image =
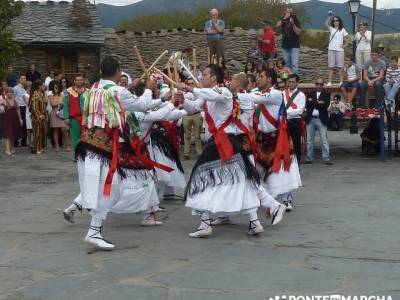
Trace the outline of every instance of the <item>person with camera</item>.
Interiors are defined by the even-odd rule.
[[[343,25],[341,18],[337,16],[333,16],[334,13],[331,10],[327,19],[325,23],[325,27],[329,30],[330,36],[328,46],[328,81],[327,86],[332,86],[332,81],[333,73],[335,68],[339,69],[340,76],[340,80],[342,83],[342,72],[344,65],[344,49],[348,44],[348,34]]]
[[[276,28],[282,28],[282,44],[284,60],[295,75],[299,73],[299,68],[298,66],[299,62],[300,42],[301,24],[297,17],[293,12],[292,8],[288,7],[285,11],[283,16],[277,23]]]

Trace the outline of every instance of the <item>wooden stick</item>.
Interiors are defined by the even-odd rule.
[[[178,59],[177,57],[174,61],[174,78],[175,82],[178,82],[179,81],[178,66]]]
[[[153,63],[147,70],[147,73],[151,72],[151,71],[156,65],[168,52],[166,49]],[[141,77],[141,80],[144,76],[144,73]]]
[[[210,47],[207,47],[207,63],[208,65],[211,64],[211,54]]]
[[[153,68],[153,69],[167,80],[170,84],[175,85],[176,85],[176,82],[173,80],[168,76],[160,70],[158,68],[154,67]]]
[[[198,83],[199,85],[199,81],[197,79],[192,73],[187,66],[185,66],[182,60],[179,60],[179,61],[181,65],[189,74],[193,79],[197,85]]]
[[[138,48],[136,47],[138,46],[134,46],[134,51],[138,60],[139,64],[141,67],[146,77],[147,75],[148,77],[148,72],[145,66],[140,53]]]
[[[196,52],[196,48],[193,48],[193,53],[192,51],[193,59],[193,73],[196,74],[197,74],[197,61]]]

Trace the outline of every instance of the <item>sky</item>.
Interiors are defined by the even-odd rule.
[[[400,8],[400,1],[398,0],[377,0],[377,3],[378,9],[389,8]],[[142,0],[90,0],[90,2],[96,1],[96,3],[105,3],[115,5],[126,5],[141,1]],[[361,4],[372,7],[373,0],[361,0]],[[345,0],[330,0],[324,2],[330,2],[343,3],[348,2]],[[292,3],[298,2],[302,2],[305,0],[291,0]],[[71,0],[66,0],[69,1],[73,1]]]

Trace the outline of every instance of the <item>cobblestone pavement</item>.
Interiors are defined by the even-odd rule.
[[[117,250],[108,253],[87,251],[83,241],[90,217],[86,212],[79,216],[76,225],[66,224],[59,210],[71,202],[78,192],[77,176],[71,153],[61,152],[57,154],[50,149],[45,155],[35,156],[17,148],[17,156],[11,159],[0,153],[0,299],[136,299],[214,299],[267,299],[276,295],[317,295],[332,294],[355,295],[391,295],[393,299],[400,299],[399,194],[400,162],[398,158],[381,163],[376,157],[365,157],[360,154],[360,137],[343,132],[330,134],[334,166],[325,166],[320,161],[320,152],[312,165],[302,165],[303,188],[295,193],[295,209],[276,227],[268,226],[269,220],[264,219],[265,233],[258,237],[246,237],[247,219],[241,216],[233,217],[236,224],[215,228],[213,236],[207,239],[190,239],[187,234],[197,226],[197,221],[180,201],[164,201],[165,210],[161,216],[166,226],[154,228],[139,227],[140,215],[110,215],[105,224],[105,236],[116,244]],[[193,160],[183,163],[189,174]]]

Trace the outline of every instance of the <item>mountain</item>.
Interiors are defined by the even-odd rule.
[[[98,4],[97,7],[101,17],[102,23],[104,27],[115,27],[125,20],[129,20],[136,16],[142,16],[147,14],[165,12],[171,12],[179,10],[186,11],[191,11],[200,5],[206,5],[212,7],[224,8],[228,0],[144,0],[127,6],[116,6],[104,4]],[[316,0],[311,0],[294,4],[294,6],[299,5],[304,5],[310,21],[304,27],[312,29],[324,29],[324,23],[329,11],[331,10],[341,17],[345,24],[345,28],[350,32],[352,31],[352,22],[347,3],[338,3],[324,2]],[[377,10],[377,23],[376,25],[377,33],[385,33],[400,32],[400,8],[396,9],[391,9]],[[359,12],[359,18],[367,19],[368,23],[371,24],[372,14],[372,8],[361,5]],[[385,24],[389,26],[381,25]]]

